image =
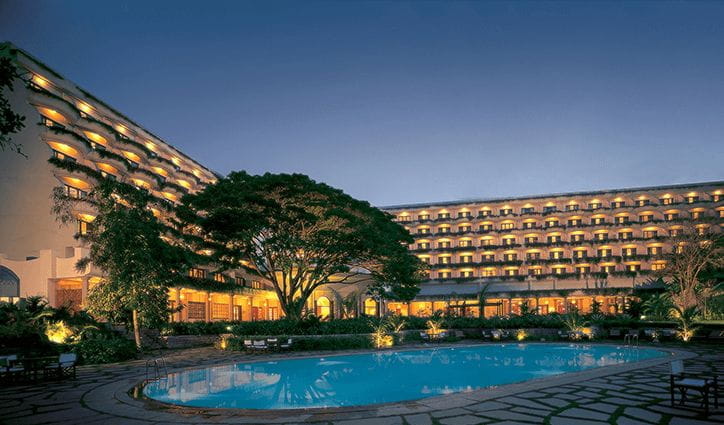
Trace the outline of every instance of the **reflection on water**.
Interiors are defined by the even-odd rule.
[[[483,346],[365,354],[241,364],[192,370],[171,374],[167,378],[151,383],[144,388],[144,393],[151,398],[170,403],[201,407],[268,409],[347,406],[407,400],[476,389],[568,372],[662,356],[661,352],[649,349],[628,350],[613,346],[504,344]]]

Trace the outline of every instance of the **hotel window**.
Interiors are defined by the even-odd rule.
[[[430,247],[430,243],[428,242],[421,242],[417,244],[417,248],[420,249],[429,249]]]
[[[613,273],[615,270],[615,266],[613,265],[605,265],[607,266],[603,266],[600,268],[601,272],[609,274],[609,273]]]
[[[604,233],[595,233],[594,235],[594,239],[600,241],[604,241],[608,239],[608,233],[606,232],[602,232]]]
[[[532,253],[526,253],[526,259],[529,260],[535,260],[540,259],[540,252],[534,252]]]
[[[496,276],[496,272],[495,269],[486,269],[482,271],[483,276],[488,277]]]
[[[480,210],[478,214],[479,217],[486,217],[490,216],[491,212],[490,210]]]
[[[225,282],[225,276],[221,273],[214,273],[213,276],[213,280],[217,282]]]
[[[584,235],[582,234],[573,234],[575,235],[570,235],[570,241],[573,242],[580,242],[584,240]]]
[[[706,234],[707,232],[707,227],[705,226],[701,226],[703,227],[698,227],[696,228],[697,234],[701,236]]]
[[[641,266],[638,264],[633,264],[631,265],[627,265],[626,267],[626,271],[631,272],[637,272],[641,270]]]
[[[503,244],[508,246],[512,245],[516,243],[516,239],[513,237],[509,237],[511,238],[505,238],[502,240]]]
[[[633,232],[619,232],[618,235],[618,239],[624,240],[631,239],[633,236]]]
[[[471,218],[471,212],[467,211],[463,211],[465,212],[458,212],[457,215],[458,218]]]
[[[54,150],[52,150],[52,156],[57,159],[62,160],[73,162],[77,162],[77,160],[73,157],[67,155],[61,152]]]
[[[438,242],[438,248],[450,248],[451,246],[451,242],[449,241],[440,241],[442,242]]]
[[[430,262],[430,258],[428,257],[419,257],[419,258],[422,263],[429,264]]]
[[[591,224],[593,225],[597,225],[604,224],[605,222],[605,218],[601,217],[596,217],[591,219]]]
[[[430,234],[430,228],[420,228],[422,229],[418,229],[417,233],[420,234]]]
[[[508,254],[504,254],[504,261],[517,261],[517,254],[515,253],[506,253]]]
[[[491,224],[487,224],[483,225],[480,225],[479,227],[479,231],[482,232],[487,232],[492,231],[493,227],[493,225]]]
[[[554,274],[560,275],[565,273],[565,268],[563,267],[554,267],[553,270]]]
[[[695,220],[700,219],[702,215],[702,212],[698,211],[693,211],[695,212],[691,212],[691,218]]]
[[[436,230],[438,230],[438,233],[450,233],[450,227],[440,227]]]
[[[664,216],[666,221],[673,221],[678,219],[679,218],[679,214],[677,213],[666,213]]]
[[[554,206],[546,206],[543,208],[543,212],[545,213],[549,213],[557,211],[556,207]]]
[[[694,203],[699,201],[699,197],[697,196],[688,196],[685,198],[687,203]]]
[[[44,116],[41,116],[41,124],[46,126],[49,127],[55,127],[64,128],[66,127]]]
[[[523,224],[523,228],[526,229],[531,229],[535,227],[535,222],[524,222]]]
[[[113,181],[116,181],[118,177],[113,174],[108,173],[104,171],[101,171],[101,174],[103,177]]]
[[[626,206],[625,201],[614,201],[612,202],[611,203],[611,207],[614,208],[621,208]]]
[[[648,222],[653,220],[653,215],[649,214],[645,215],[640,215],[639,218],[639,222]]]
[[[560,225],[558,220],[550,220],[545,222],[545,227],[552,227]]]
[[[651,205],[650,204],[650,200],[648,199],[640,199],[635,201],[635,205],[638,207]]]
[[[528,269],[528,275],[531,276],[538,275],[542,275],[542,269],[540,268],[531,268],[533,269]]]
[[[235,284],[242,286],[245,286],[246,282],[244,278],[242,277],[235,276],[234,279]]]
[[[590,266],[584,266],[580,267],[577,267],[576,270],[578,274],[588,274],[592,271],[591,270]]]
[[[563,258],[563,252],[561,251],[551,251],[553,252],[549,252],[549,259],[559,259]]]
[[[547,242],[550,243],[557,243],[562,241],[560,240],[562,240],[560,235],[556,235],[552,236],[548,236],[547,238]]]
[[[577,204],[570,204],[565,206],[565,211],[575,211],[579,210],[579,205]]]
[[[438,264],[451,264],[451,257],[439,257],[438,260]]]
[[[472,226],[471,225],[467,225],[465,226],[458,226],[458,232],[469,232],[472,230]]]
[[[440,271],[442,272],[438,272],[438,277],[441,279],[446,279],[451,277],[451,272],[447,271]]]
[[[713,194],[712,197],[712,201],[714,202],[718,202],[722,200],[722,195],[720,194]]]
[[[623,248],[622,251],[622,255],[625,257],[629,257],[634,256],[638,253],[637,252],[636,248]]]
[[[402,222],[407,222],[411,221],[411,216],[407,215],[402,216],[402,215],[398,216],[397,217],[397,221]]]
[[[647,250],[647,254],[650,255],[658,255],[662,254],[662,248],[660,247],[648,247]]]
[[[572,219],[568,220],[568,226],[580,226],[582,223],[582,219]]]
[[[658,233],[656,230],[649,230],[647,231],[643,231],[643,238],[653,238],[657,237]]]
[[[473,256],[471,255],[464,255],[466,256],[461,256],[460,259],[462,263],[471,263],[473,260]]]
[[[86,235],[88,232],[90,224],[89,222],[79,219],[77,221],[77,234],[82,235]]]
[[[663,270],[666,266],[666,264],[664,263],[656,263],[651,265],[651,270],[657,271],[659,270]]]
[[[482,260],[485,261],[495,261],[495,255],[493,254],[485,254],[483,255],[482,256]]]
[[[534,243],[538,242],[538,237],[532,236],[530,237],[525,237],[525,243]]]
[[[660,201],[662,205],[669,205],[673,204],[673,198],[671,197],[668,197],[664,198],[660,198]]]
[[[190,277],[197,278],[206,278],[206,270],[197,268],[191,268],[188,273]]]
[[[263,287],[262,282],[258,280],[252,280],[251,285],[252,288],[255,289],[262,289]]]
[[[449,219],[450,217],[450,213],[439,213],[437,216],[438,219]]]
[[[501,224],[500,228],[503,230],[510,230],[514,228],[514,223],[501,223]]]
[[[719,210],[718,212],[719,218],[724,218],[724,210]]]
[[[84,191],[80,189],[67,185],[64,186],[66,196],[76,199],[83,199],[87,196],[87,192]]]
[[[615,223],[618,224],[628,224],[629,222],[629,217],[627,216],[619,216],[615,217]]]
[[[535,212],[535,208],[533,207],[525,207],[521,209],[521,213],[524,214],[529,214]]]
[[[473,272],[471,271],[461,271],[460,273],[460,277],[473,277]]]
[[[512,214],[513,210],[511,208],[507,208],[505,209],[500,209],[499,213],[500,213],[501,216],[506,216]]]
[[[681,234],[681,230],[679,229],[669,229],[669,236],[671,237],[675,237],[680,235]]]
[[[480,246],[492,246],[492,240],[490,239],[482,239],[480,242]]]
[[[506,269],[504,272],[505,276],[516,276],[518,273],[517,269]]]
[[[472,240],[462,240],[458,242],[458,246],[463,247],[472,247],[473,245],[473,244]]]
[[[417,216],[419,221],[425,220],[429,220],[430,219],[430,215],[428,214],[421,214]]]
[[[593,203],[589,203],[588,205],[589,209],[593,209],[592,210],[601,208],[602,204],[599,202],[595,202]]]
[[[599,249],[597,250],[597,254],[599,258],[607,258],[612,256],[612,249],[607,249],[603,248],[605,249]]]
[[[577,259],[582,259],[587,257],[587,252],[584,250],[580,250],[578,251],[574,251],[573,254],[574,254],[573,257]]]

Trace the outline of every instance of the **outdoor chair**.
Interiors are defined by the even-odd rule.
[[[717,410],[719,406],[718,401],[718,378],[716,374],[711,378],[688,377],[684,372],[683,361],[678,360],[671,363],[670,388],[671,406],[675,407],[675,391],[678,390],[680,394],[680,400],[679,405],[684,407],[689,398],[689,391],[694,391],[699,393],[701,397],[701,402],[700,407],[704,407],[705,415],[708,416],[710,409],[710,396],[714,396],[714,405]]]
[[[46,365],[44,369],[45,375],[56,375],[56,377],[61,378],[67,375],[76,378],[76,367],[77,355],[74,353],[64,353],[59,355],[57,362],[53,362]]]
[[[263,351],[268,349],[267,343],[266,340],[254,340],[253,343],[252,348],[256,351]]]
[[[25,373],[25,369],[22,365],[18,365],[18,360],[17,355],[10,355],[6,356],[0,356],[0,377],[6,378],[10,380],[19,375]]]
[[[499,330],[492,330],[491,333],[492,339],[497,340],[501,340],[503,337],[503,332]]]
[[[676,337],[677,331],[674,329],[662,329],[661,334],[662,337],[668,338],[672,338]]]
[[[286,342],[281,342],[279,346],[282,349],[290,349],[293,343],[292,339],[290,338],[288,338]]]
[[[244,345],[245,349],[249,350],[253,348],[253,345],[252,340],[248,339],[250,340],[244,340]]]
[[[278,338],[267,338],[266,341],[267,345],[269,349],[275,349],[279,347],[279,343]]]
[[[492,336],[488,330],[483,329],[481,332],[483,339],[491,339],[492,337]]]
[[[562,330],[558,330],[558,334],[559,338],[564,339],[570,339],[571,337],[571,333],[567,331]]]
[[[621,336],[621,330],[619,329],[610,329],[609,333],[609,337],[614,338],[620,338]]]
[[[457,338],[464,338],[465,336],[464,332],[460,330],[456,330],[452,332],[454,332],[454,336]]]
[[[430,336],[427,332],[423,331],[420,331],[419,334],[421,338],[423,341],[427,341],[430,340]]]

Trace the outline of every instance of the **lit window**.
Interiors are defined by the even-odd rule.
[[[214,273],[213,278],[214,281],[221,282],[225,282],[225,276],[221,273]]]
[[[68,197],[76,199],[83,199],[87,196],[87,192],[84,191],[80,189],[68,185],[64,185],[65,193]]]
[[[197,268],[192,268],[190,269],[189,270],[189,276],[195,278],[206,278],[206,270]]]

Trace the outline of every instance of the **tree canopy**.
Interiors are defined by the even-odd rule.
[[[21,145],[12,141],[10,135],[19,131],[26,125],[24,123],[25,117],[14,112],[11,108],[8,100],[3,93],[6,89],[12,92],[13,88],[13,81],[21,76],[9,57],[0,57],[0,150],[4,151],[7,148],[21,155],[25,156]]]
[[[315,289],[328,282],[344,283],[356,276],[368,274],[373,282],[368,291],[385,298],[407,300],[414,298],[419,290],[420,261],[406,248],[413,241],[407,230],[392,220],[392,216],[339,190],[300,174],[278,174],[250,175],[243,171],[232,173],[196,194],[185,196],[177,213],[188,233],[196,235],[195,241],[201,248],[210,250],[214,262],[226,268],[245,267],[271,281],[287,317],[299,319],[307,299]]]

